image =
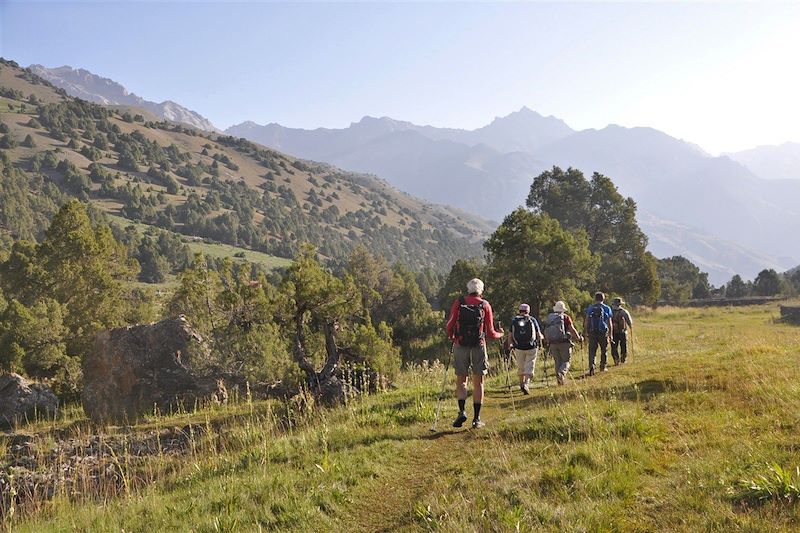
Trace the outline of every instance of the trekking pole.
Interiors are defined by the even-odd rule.
[[[581,360],[582,358],[581,371],[584,376],[588,371],[589,366],[588,355],[588,345],[585,330],[582,335],[583,339],[582,346],[582,351]],[[584,369],[584,363],[586,363],[586,369]]]
[[[549,381],[547,369],[547,361],[549,353],[549,344],[546,351],[544,354],[544,360],[543,362],[544,372],[546,387],[549,387]]]
[[[632,328],[630,329],[631,337],[631,350],[630,357],[631,361],[632,361],[634,353],[634,334]]]
[[[437,423],[441,412],[441,407],[447,381],[447,378],[450,362],[452,358],[454,346],[454,342],[450,348],[447,360],[445,367],[441,390],[439,396],[437,403],[437,406],[433,423],[430,429],[431,432],[435,432]]]
[[[500,356],[504,363],[505,367],[504,372],[505,374],[506,388],[510,396],[512,404],[512,408],[515,414],[516,414],[515,402],[513,392],[511,389],[509,379],[509,365],[503,354],[502,347],[502,342],[498,341],[499,352]]]

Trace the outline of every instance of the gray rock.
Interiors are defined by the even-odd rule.
[[[56,414],[58,407],[58,399],[49,387],[43,384],[30,382],[18,374],[11,373],[0,376],[0,426],[9,427],[23,421],[44,416],[51,417]]]
[[[189,410],[206,401],[223,402],[228,399],[223,382],[207,368],[209,350],[202,337],[191,328],[183,316],[156,323],[102,331],[97,335],[93,350],[83,360],[84,388],[82,398],[83,409],[92,420],[102,422],[130,422],[155,411],[166,413],[182,408]]]

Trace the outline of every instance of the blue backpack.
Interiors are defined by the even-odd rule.
[[[588,310],[589,326],[589,333],[599,333],[604,334],[608,332],[608,327],[602,304],[597,303],[590,306]]]

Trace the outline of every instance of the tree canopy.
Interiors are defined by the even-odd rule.
[[[520,300],[527,300],[536,315],[541,308],[557,300],[563,300],[578,305],[586,300],[585,288],[594,281],[599,259],[590,253],[586,234],[582,231],[568,232],[553,218],[519,208],[507,216],[485,245],[489,254],[486,280],[487,290],[499,317],[506,313],[513,313]]]
[[[563,229],[570,232],[582,230],[587,234],[589,251],[600,260],[596,275],[596,285],[607,292],[626,295],[630,300],[653,304],[658,297],[659,288],[654,257],[647,250],[647,238],[636,223],[636,204],[632,198],[623,198],[610,178],[595,172],[588,181],[580,170],[569,168],[565,171],[557,166],[534,177],[526,204],[534,213],[545,214],[558,221]]]

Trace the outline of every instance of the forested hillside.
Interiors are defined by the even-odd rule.
[[[37,239],[60,204],[73,197],[89,202],[103,212],[171,232],[255,250],[281,257],[293,257],[302,241],[312,242],[329,259],[344,259],[359,243],[391,262],[400,261],[415,269],[431,267],[442,272],[460,257],[481,255],[480,243],[492,228],[486,222],[455,210],[421,202],[370,176],[345,172],[331,166],[299,160],[245,140],[192,129],[172,123],[149,120],[144,114],[114,109],[73,98],[15,63],[4,60],[0,66],[0,160],[3,178],[0,184],[0,242],[6,250],[15,239]]]

